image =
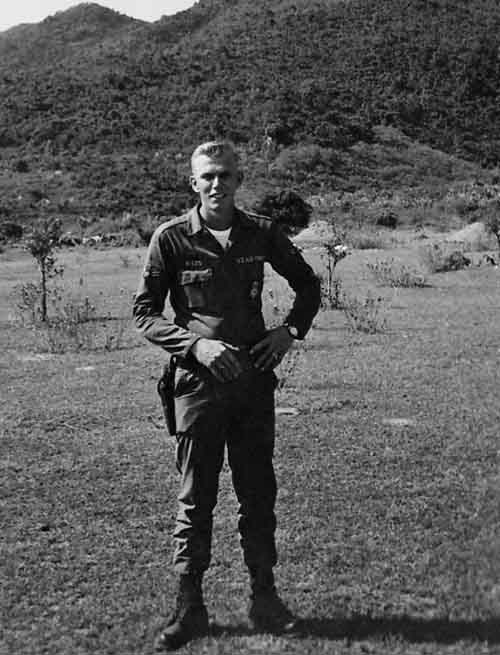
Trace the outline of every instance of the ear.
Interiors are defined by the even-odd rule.
[[[191,188],[197,193],[199,193],[199,190],[196,178],[194,175],[190,175],[190,179],[189,177]]]

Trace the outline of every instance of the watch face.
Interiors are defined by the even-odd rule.
[[[298,337],[298,329],[294,326],[287,326],[289,333],[294,339],[297,339]]]

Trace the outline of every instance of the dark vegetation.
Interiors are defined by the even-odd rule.
[[[257,213],[269,217],[282,226],[285,232],[292,234],[308,226],[312,211],[312,207],[302,199],[300,195],[290,190],[282,190],[277,192],[268,194],[263,197],[260,202],[256,203],[253,208]]]
[[[397,165],[402,143],[380,143],[376,126],[385,125],[425,145],[487,168],[500,164],[500,57],[500,7],[496,0],[431,0],[276,1],[208,0],[153,24],[143,23],[94,4],[83,4],[50,17],[36,25],[22,25],[0,34],[0,219],[26,223],[37,215],[37,194],[52,200],[52,211],[75,221],[80,214],[120,216],[125,210],[167,215],[177,213],[192,201],[186,182],[186,155],[199,140],[222,135],[233,139],[244,153],[248,183],[262,197],[277,186],[308,194],[343,188],[386,187],[400,181],[380,167],[380,152],[384,150],[385,166]],[[408,185],[416,184],[429,172],[420,168],[401,180]],[[444,159],[438,176],[451,178],[451,160]]]

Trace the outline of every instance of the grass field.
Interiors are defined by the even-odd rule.
[[[356,251],[340,263],[337,271],[349,293],[362,296],[369,290],[382,297],[387,327],[373,336],[351,331],[342,311],[321,311],[307,340],[282,367],[286,378],[277,395],[277,407],[297,410],[277,416],[279,590],[292,609],[303,617],[302,632],[293,638],[251,633],[246,626],[247,582],[236,531],[236,504],[225,468],[216,516],[212,567],[206,577],[206,596],[211,616],[217,620],[216,633],[179,651],[196,655],[281,654],[294,655],[382,653],[419,655],[500,653],[500,269],[485,266],[431,276],[428,287],[413,289],[376,288],[366,265],[381,256],[380,251]],[[175,582],[170,565],[177,476],[173,463],[174,443],[166,434],[155,387],[165,355],[141,340],[127,323],[143,250],[64,251],[65,283],[87,294],[107,318],[107,330],[126,325],[119,349],[50,354],[41,352],[37,334],[12,322],[10,293],[16,284],[36,277],[29,256],[12,249],[0,254],[1,419],[1,655],[148,654],[155,634],[172,607]],[[404,244],[382,253],[411,263],[416,256],[416,241],[401,239]],[[318,269],[323,264],[317,250],[304,251]],[[285,295],[277,281],[274,297]]]

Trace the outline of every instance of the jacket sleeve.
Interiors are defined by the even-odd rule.
[[[175,279],[175,274],[172,268],[172,258],[169,254],[168,242],[162,238],[164,231],[161,227],[154,233],[149,245],[142,275],[133,303],[133,313],[135,324],[139,332],[152,343],[165,349],[169,354],[182,357],[186,357],[193,345],[200,337],[194,333],[180,327],[163,315],[165,301]]]
[[[298,338],[303,340],[310,327],[320,305],[321,293],[320,281],[310,266],[304,259],[299,250],[282,231],[277,224],[273,223],[271,227],[271,249],[269,261],[274,270],[286,279],[295,293],[294,302],[285,322],[296,327],[298,331]]]

